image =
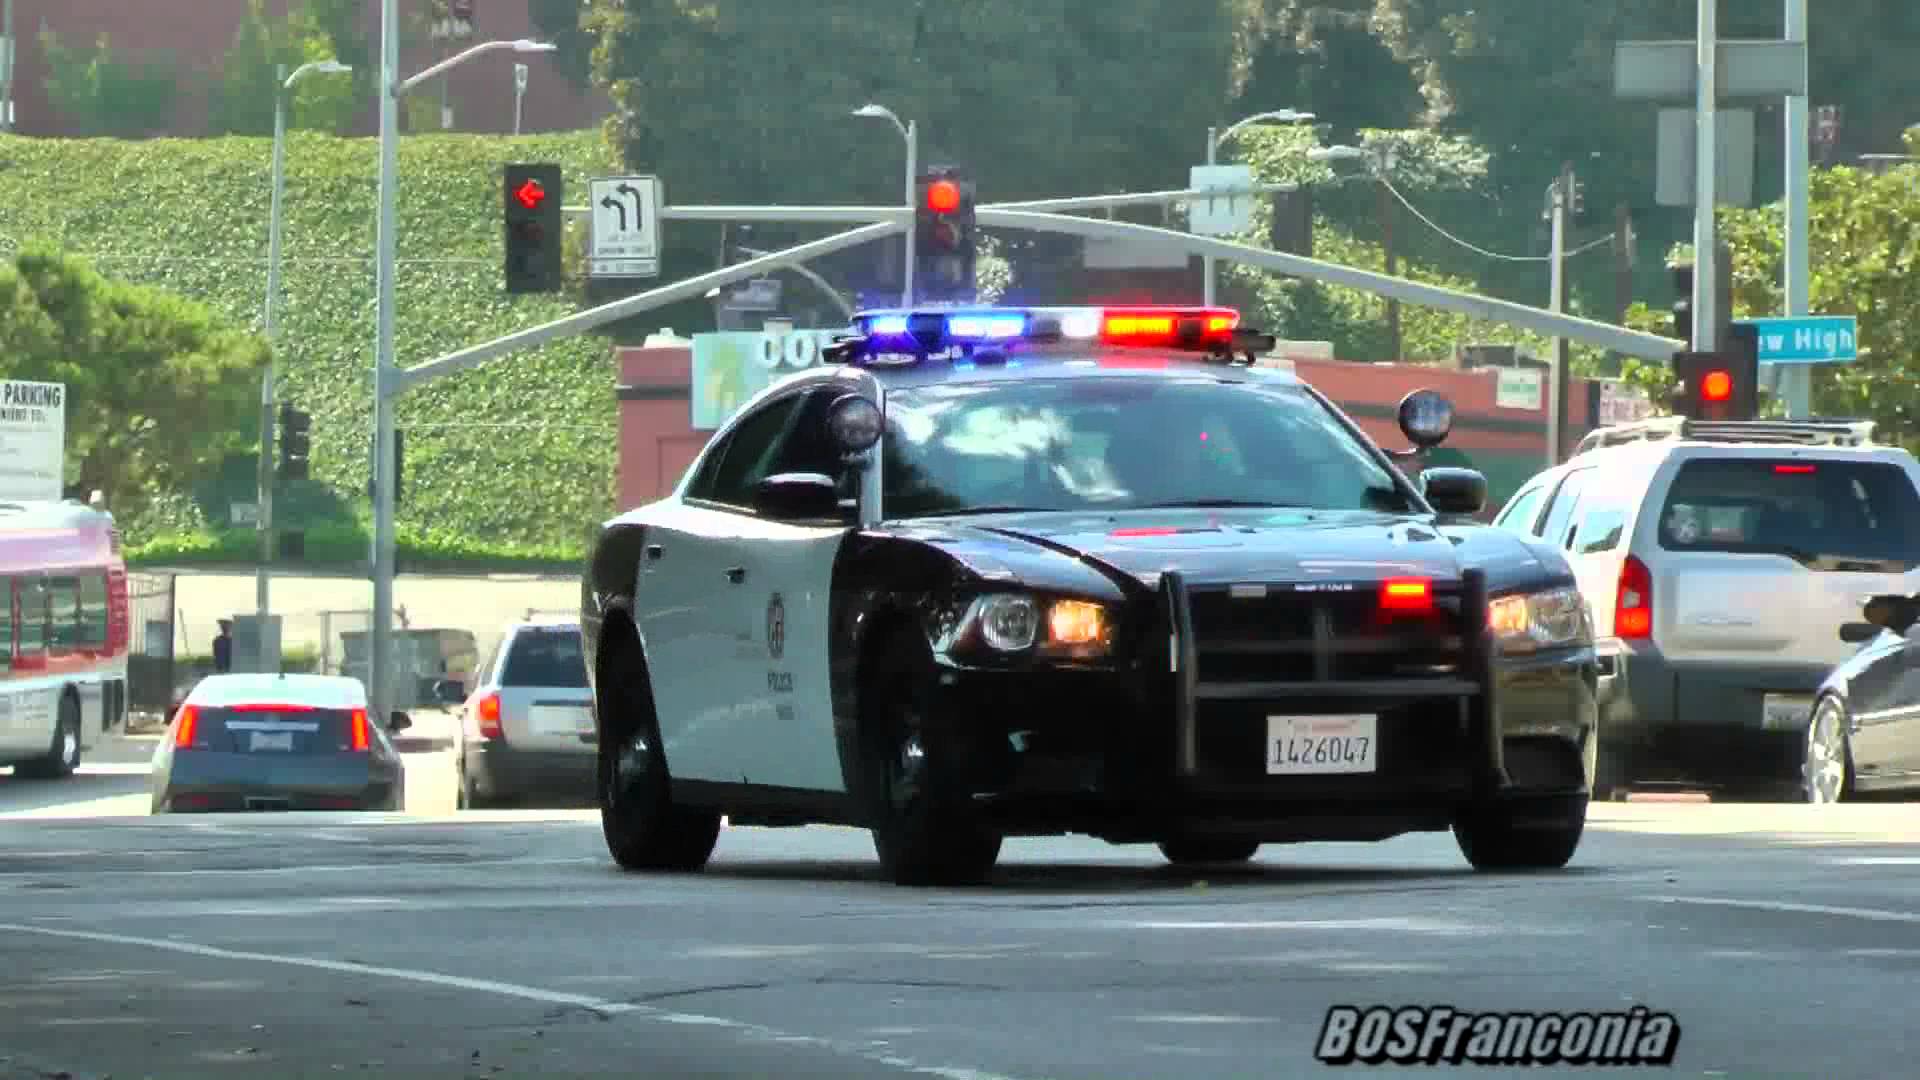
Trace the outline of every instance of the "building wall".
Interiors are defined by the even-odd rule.
[[[66,45],[90,44],[105,33],[115,51],[171,53],[183,68],[180,102],[168,136],[210,135],[209,84],[217,80],[223,60],[248,9],[248,0],[13,0],[18,69],[13,84],[15,131],[25,135],[64,136],[73,134],[65,120],[50,108],[44,86],[48,73],[38,34],[44,25]],[[523,105],[523,133],[576,130],[595,126],[612,108],[602,91],[577,92],[541,53],[513,56],[504,53],[474,59],[446,76],[457,133],[511,133],[514,101],[513,63],[526,63],[531,71]],[[476,0],[475,41],[534,37],[525,0]],[[402,74],[416,73],[440,59],[434,45],[402,50]],[[366,0],[363,26],[378,56],[379,0]],[[369,100],[352,134],[375,134],[378,112]],[[266,0],[265,7],[271,17],[282,17],[295,0]],[[437,88],[430,85],[414,92],[438,95]],[[403,0],[402,18],[414,0]]]
[[[1543,385],[1541,408],[1507,408],[1496,405],[1497,374],[1490,370],[1458,371],[1425,366],[1351,363],[1336,361],[1296,361],[1295,372],[1338,404],[1376,443],[1397,450],[1406,445],[1397,425],[1397,403],[1414,389],[1431,388],[1446,394],[1456,407],[1455,428],[1443,448],[1450,463],[1464,461],[1489,476],[1489,518],[1527,479],[1546,467],[1547,427]],[[691,427],[691,346],[617,349],[619,415],[617,497],[620,512],[668,494],[711,435]],[[1572,448],[1592,427],[1598,392],[1594,382],[1572,380],[1564,447]]]

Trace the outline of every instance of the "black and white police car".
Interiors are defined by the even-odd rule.
[[[603,523],[583,576],[582,623],[593,685],[602,827],[614,860],[627,869],[696,870],[709,860],[724,814],[736,825],[844,824],[871,829],[885,874],[900,884],[957,884],[986,878],[1006,836],[1084,833],[1116,843],[1156,843],[1172,863],[1245,861],[1265,842],[1378,839],[1450,828],[1478,869],[1560,868],[1573,856],[1584,826],[1593,771],[1596,673],[1590,615],[1558,548],[1471,521],[1487,498],[1484,477],[1464,469],[1402,470],[1420,451],[1385,452],[1317,390],[1257,358],[1274,339],[1239,327],[1237,312],[1214,308],[885,310],[861,314],[820,364],[756,394],[718,431],[672,495]],[[1452,426],[1452,406],[1434,391],[1415,391],[1401,403],[1400,428],[1419,449],[1438,445]]]

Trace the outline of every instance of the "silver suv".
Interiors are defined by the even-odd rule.
[[[1867,596],[1920,591],[1920,463],[1904,449],[1872,443],[1872,422],[1706,422],[1664,418],[1589,433],[1568,462],[1533,477],[1503,506],[1494,525],[1562,545],[1592,610],[1600,662],[1601,735],[1596,797],[1619,797],[1634,783],[1681,782],[1763,797],[1799,790],[1802,749],[1814,691],[1828,672],[1856,650],[1837,636],[1840,624],[1856,621]]]
[[[458,803],[462,809],[508,805],[529,796],[553,796],[575,805],[593,798],[596,755],[592,703],[577,618],[529,619],[509,625],[479,673],[476,686],[466,695],[456,739],[455,760]]]

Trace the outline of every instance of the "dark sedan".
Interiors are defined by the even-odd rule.
[[[405,804],[403,763],[388,734],[412,726],[406,714],[395,712],[384,726],[370,722],[364,688],[356,678],[287,674],[214,675],[199,682],[180,705],[154,759],[152,813],[242,811],[333,810],[401,811]]]
[[[1920,788],[1920,596],[1884,595],[1866,599],[1863,622],[1845,624],[1839,629],[1842,640],[1863,645],[1857,654],[1837,667],[1826,679],[1816,697],[1804,744],[1802,775],[1805,800],[1811,803],[1835,803],[1862,793]]]

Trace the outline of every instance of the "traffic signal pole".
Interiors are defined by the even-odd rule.
[[[1697,0],[1695,195],[1693,313],[1692,341],[1694,352],[1713,352],[1721,346],[1716,334],[1722,313],[1717,310],[1719,301],[1716,218],[1718,165],[1717,142],[1717,0]]]

